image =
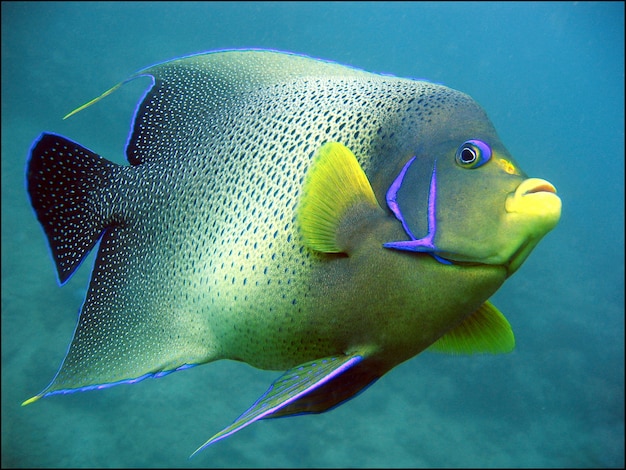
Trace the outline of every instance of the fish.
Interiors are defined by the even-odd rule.
[[[454,354],[507,353],[516,345],[510,323],[489,299],[522,264],[540,240],[558,224],[562,204],[551,182],[527,176],[500,140],[485,111],[470,96],[440,84],[367,71],[294,53],[257,49],[214,51],[183,57],[145,68],[66,116],[70,117],[140,76],[153,80],[135,111],[125,151],[128,165],[116,164],[64,136],[43,132],[31,146],[26,171],[27,193],[51,249],[60,285],[67,283],[90,251],[98,249],[88,288],[68,352],[50,384],[22,405],[50,396],[134,383],[222,359],[241,361],[259,369],[284,371],[247,411],[196,449],[193,455],[261,419],[327,411],[353,398],[399,364],[425,351]]]

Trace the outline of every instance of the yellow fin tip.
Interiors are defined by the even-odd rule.
[[[64,120],[81,111],[88,107],[104,98],[115,91],[122,86],[124,82],[121,82],[109,89],[99,96],[86,103],[72,111],[63,117],[63,121]]]
[[[21,405],[21,406],[25,406],[37,401],[41,398],[41,395],[37,395],[33,397],[24,401]]]

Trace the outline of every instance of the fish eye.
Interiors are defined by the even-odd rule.
[[[462,168],[477,168],[481,166],[485,163],[490,160],[492,154],[491,149],[485,142],[478,140],[468,140],[459,147],[456,152],[456,161]]]

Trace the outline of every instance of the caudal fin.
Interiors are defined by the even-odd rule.
[[[113,175],[120,167],[106,160],[85,148],[61,136],[43,133],[33,146],[27,168],[27,188],[34,211],[46,234],[56,265],[60,282],[65,283],[71,276],[96,243],[107,225],[112,224],[113,216],[104,200],[105,188],[112,186]]]

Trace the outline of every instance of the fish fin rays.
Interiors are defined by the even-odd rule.
[[[54,259],[61,284],[66,282],[95,245],[109,223],[103,207],[94,202],[102,199],[98,195],[112,186],[113,177],[119,167],[76,143],[55,134],[42,134],[32,149],[27,169],[27,187],[33,209],[45,232]]]
[[[307,413],[318,413],[323,412],[351,398],[378,379],[380,375],[363,366],[364,356],[356,355],[335,356],[312,361],[288,370],[270,385],[269,389],[246,411],[230,425],[212,437],[194,452],[193,456],[208,446],[231,435],[258,420]]]
[[[426,350],[433,352],[460,354],[489,353],[494,354],[511,352],[515,346],[515,340],[513,332],[509,323],[502,313],[490,302],[486,302],[456,327],[444,335]]]
[[[304,180],[301,198],[297,213],[299,227],[305,245],[314,250],[325,253],[346,253],[350,244],[350,234],[367,215],[384,214],[377,201],[368,179],[353,153],[345,146],[337,142],[329,142],[322,146],[314,157]]]

